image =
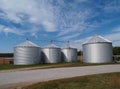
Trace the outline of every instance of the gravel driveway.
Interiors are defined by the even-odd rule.
[[[39,82],[51,80],[63,78],[68,78],[77,76],[81,76],[95,74],[105,73],[116,72],[120,72],[120,64],[116,65],[106,65],[92,66],[76,67],[59,68],[44,69],[32,70],[21,71],[7,72],[0,73],[0,89],[4,89],[9,87],[10,88],[12,86],[16,86],[18,87],[26,84]]]

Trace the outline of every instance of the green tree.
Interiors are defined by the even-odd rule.
[[[113,55],[120,55],[120,47],[113,47]]]
[[[78,56],[81,56],[82,55],[82,51],[78,51]]]
[[[0,57],[13,57],[13,53],[0,53]]]

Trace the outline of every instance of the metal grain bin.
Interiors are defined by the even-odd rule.
[[[60,51],[62,51],[62,57],[64,62],[77,62],[77,49],[75,48],[67,47],[65,48],[64,48]]]
[[[105,63],[112,62],[113,61],[112,56],[113,56],[112,49],[112,42],[111,42],[108,40],[100,36],[95,36],[93,37],[86,42],[82,45],[83,49],[83,62],[88,63]]]
[[[42,49],[42,50],[44,57],[43,56],[45,63],[57,63],[61,62],[61,49],[53,44],[51,44],[49,45]]]
[[[16,46],[15,48],[14,46],[14,65],[28,65],[37,64],[41,63],[41,51],[40,47],[33,43],[28,40],[25,41],[25,42],[21,44]]]

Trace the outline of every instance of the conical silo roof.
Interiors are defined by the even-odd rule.
[[[46,48],[60,48],[54,44],[50,44],[45,47]]]
[[[106,39],[103,37],[99,35],[94,35],[96,36],[91,37],[82,44],[95,43],[97,43],[102,42],[100,43],[105,42],[111,43],[111,41],[110,41],[107,39]]]
[[[39,46],[33,43],[27,39],[26,41],[16,46],[17,47],[39,47]]]
[[[78,49],[70,45],[65,45],[67,46],[63,46],[62,49]]]
[[[70,46],[70,41],[67,41],[67,44],[62,47],[62,49],[78,49],[76,48],[71,45]]]

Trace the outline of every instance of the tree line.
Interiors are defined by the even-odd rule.
[[[0,57],[13,57],[13,53],[0,53]]]
[[[120,47],[113,47],[113,54],[116,55],[120,55]]]

